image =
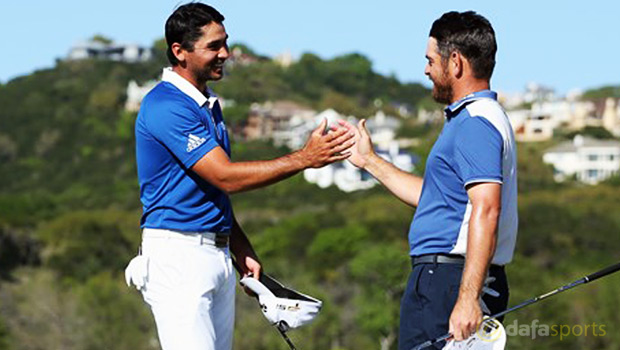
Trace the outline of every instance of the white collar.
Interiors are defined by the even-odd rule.
[[[217,96],[207,87],[208,98],[193,85],[179,74],[173,71],[172,67],[168,67],[163,69],[162,77],[162,81],[169,82],[191,98],[201,107],[207,102],[209,102],[209,108],[212,109],[214,105],[217,100]]]

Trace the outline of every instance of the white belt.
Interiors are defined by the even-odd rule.
[[[142,237],[149,239],[157,238],[158,239],[168,239],[181,240],[193,242],[198,245],[213,245],[220,248],[227,247],[229,243],[229,233],[197,232],[188,232],[151,228],[144,228],[142,231]]]

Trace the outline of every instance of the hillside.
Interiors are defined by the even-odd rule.
[[[141,64],[99,61],[58,62],[56,66],[0,85],[0,177],[3,181],[0,190],[0,350],[71,349],[157,349],[152,318],[137,292],[124,286],[123,269],[136,250],[140,237],[138,224],[140,208],[134,162],[133,125],[135,114],[124,111],[125,89],[131,79],[143,82],[158,77],[163,61],[160,51],[155,61]],[[266,189],[233,196],[234,210],[269,271],[287,283],[324,301],[324,310],[314,325],[291,333],[292,339],[304,349],[357,349],[396,348],[398,307],[409,269],[406,235],[413,211],[379,188],[347,194],[331,189],[320,189],[297,176]],[[541,162],[541,154],[550,144],[519,144],[520,235],[515,259],[508,269],[511,286],[511,305],[552,289],[620,259],[620,189],[617,180],[591,188],[574,183],[555,184],[552,170]],[[368,116],[376,110],[374,100],[415,106],[429,102],[429,91],[418,84],[406,84],[373,72],[371,62],[361,55],[352,54],[325,60],[309,53],[286,69],[267,59],[258,59],[254,64],[231,66],[226,79],[213,87],[222,97],[238,102],[234,122],[240,122],[250,103],[274,99],[290,99],[318,109],[329,106],[349,115]],[[511,348],[544,349],[618,349],[620,345],[620,316],[612,308],[620,303],[619,276],[613,276],[509,316],[505,322],[527,325],[534,320],[551,325],[606,324],[606,336],[510,337]],[[253,299],[238,293],[235,349],[287,349],[286,345],[262,317]],[[287,152],[265,143],[236,141],[232,148],[235,159],[267,159]],[[425,158],[440,126],[416,129],[423,142],[412,150]]]

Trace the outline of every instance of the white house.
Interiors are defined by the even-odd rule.
[[[562,181],[567,178],[575,175],[578,181],[589,184],[595,184],[608,178],[617,173],[620,168],[620,142],[612,140],[599,140],[578,135],[573,140],[562,143],[546,151],[543,156],[543,161],[554,166],[554,176],[556,181]]]
[[[375,116],[368,119],[366,125],[372,137],[373,142],[380,148],[387,149],[395,138],[397,129],[399,128],[401,124],[400,120],[394,117],[385,115],[383,111],[379,110],[375,115]]]
[[[247,140],[262,139],[272,139],[277,146],[286,145],[292,149],[296,149],[303,145],[305,139],[300,141],[306,134],[304,125],[308,123],[312,123],[316,114],[314,110],[291,101],[268,101],[262,104],[252,103],[248,120],[243,132]],[[305,130],[299,130],[300,127]]]
[[[79,42],[71,48],[67,57],[68,60],[79,60],[91,58],[97,58],[115,61],[130,62],[142,62],[150,60],[152,57],[152,49],[134,44],[105,43],[97,40],[91,40],[89,41]]]
[[[145,85],[141,86],[135,81],[131,80],[128,84],[126,92],[127,97],[125,105],[125,109],[132,112],[136,112],[139,110],[142,99],[146,96],[146,94],[156,86],[158,82],[154,80],[146,82]]]

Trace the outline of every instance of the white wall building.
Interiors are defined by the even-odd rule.
[[[554,176],[556,181],[562,181],[572,176],[576,176],[577,180],[589,184],[595,184],[608,178],[617,173],[620,168],[620,142],[611,140],[599,140],[577,135],[571,143],[571,141],[565,142],[546,151],[543,156],[543,161],[554,166]]]
[[[367,128],[372,136],[372,140],[379,148],[388,149],[396,136],[396,132],[402,123],[395,117],[385,115],[383,111],[379,110],[374,117],[369,118],[366,123]]]
[[[152,49],[134,44],[102,43],[104,42],[93,40],[82,42],[75,45],[71,48],[67,57],[68,60],[79,60],[91,58],[107,59],[107,60],[127,62],[141,62],[150,60],[152,57]]]
[[[156,86],[158,82],[154,80],[146,82],[145,85],[141,86],[135,81],[131,80],[128,84],[126,91],[127,98],[125,105],[125,109],[131,112],[135,112],[139,111],[140,105],[142,100],[150,90],[151,90]]]

